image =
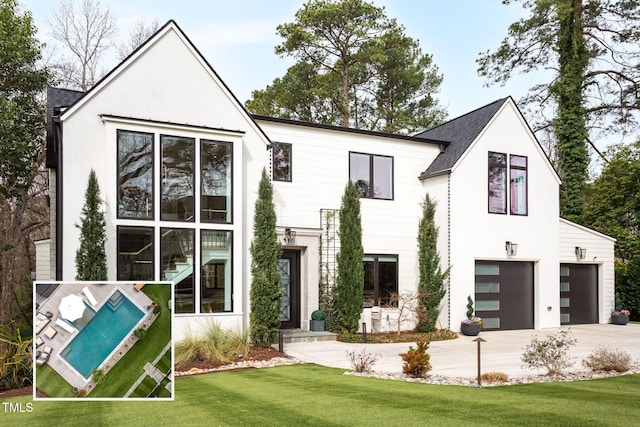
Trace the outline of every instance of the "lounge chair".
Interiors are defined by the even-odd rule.
[[[43,365],[47,362],[52,351],[52,348],[49,346],[45,346],[38,356],[36,360],[36,364],[39,365]]]
[[[41,313],[38,313],[36,317],[36,321],[34,326],[35,334],[37,335],[47,326],[50,321],[47,317]]]
[[[82,291],[89,301],[93,307],[97,307],[97,302],[91,291],[90,291],[88,287],[84,287],[82,290]]]
[[[57,319],[55,322],[55,324],[59,326],[65,330],[67,332],[71,333],[75,332],[76,329],[72,326],[63,320],[61,319]]]
[[[44,331],[44,336],[49,339],[51,339],[57,334],[57,330],[50,326]]]
[[[38,336],[35,341],[36,347],[39,347],[44,344],[44,340],[40,337]]]
[[[139,292],[140,290],[141,292],[142,288],[146,285],[143,283],[137,283],[134,287],[135,291]]]

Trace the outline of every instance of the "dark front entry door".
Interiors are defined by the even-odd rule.
[[[300,328],[300,251],[284,250],[278,265],[278,269],[282,280],[283,291],[282,296],[282,303],[280,311],[281,328],[285,329]]]

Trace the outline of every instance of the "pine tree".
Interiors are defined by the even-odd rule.
[[[85,195],[85,203],[82,210],[81,217],[81,224],[76,226],[81,229],[80,246],[76,253],[76,280],[107,280],[107,271],[105,246],[106,238],[106,224],[104,213],[101,209],[102,201],[100,197],[100,190],[95,171],[92,169],[89,175],[88,183]]]
[[[340,241],[340,251],[337,256],[337,265],[338,271],[336,285],[336,294],[339,325],[342,332],[355,333],[358,327],[358,321],[362,312],[364,277],[362,235],[359,194],[353,182],[349,181],[346,187],[342,200],[339,231]]]
[[[252,258],[251,267],[252,278],[250,294],[251,313],[250,318],[250,338],[253,346],[260,347],[268,347],[275,341],[280,324],[280,312],[282,297],[282,289],[281,278],[278,271],[278,264],[282,251],[276,232],[276,217],[273,202],[273,190],[267,172],[263,169],[259,189],[258,198],[255,205],[254,220],[254,234],[250,249]]]
[[[420,332],[427,332],[435,330],[435,326],[439,313],[439,305],[445,294],[444,281],[449,274],[449,270],[442,272],[440,266],[440,258],[437,249],[438,228],[435,223],[434,218],[437,203],[430,198],[427,194],[422,205],[423,213],[419,225],[417,241],[418,245],[419,278],[418,289],[418,323],[416,329]]]

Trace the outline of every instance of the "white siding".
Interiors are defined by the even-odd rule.
[[[561,218],[559,222],[560,234],[559,243],[560,263],[575,264],[587,264],[598,265],[598,296],[599,306],[598,315],[600,323],[609,323],[611,312],[614,308],[615,299],[614,294],[615,277],[614,266],[614,251],[615,239]],[[575,251],[575,246],[587,249],[585,260],[578,260]]]

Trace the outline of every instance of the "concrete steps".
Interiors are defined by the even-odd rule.
[[[283,343],[313,342],[326,341],[336,341],[337,334],[330,332],[323,331],[323,332],[304,331],[299,329],[282,329],[281,331],[283,338]]]

